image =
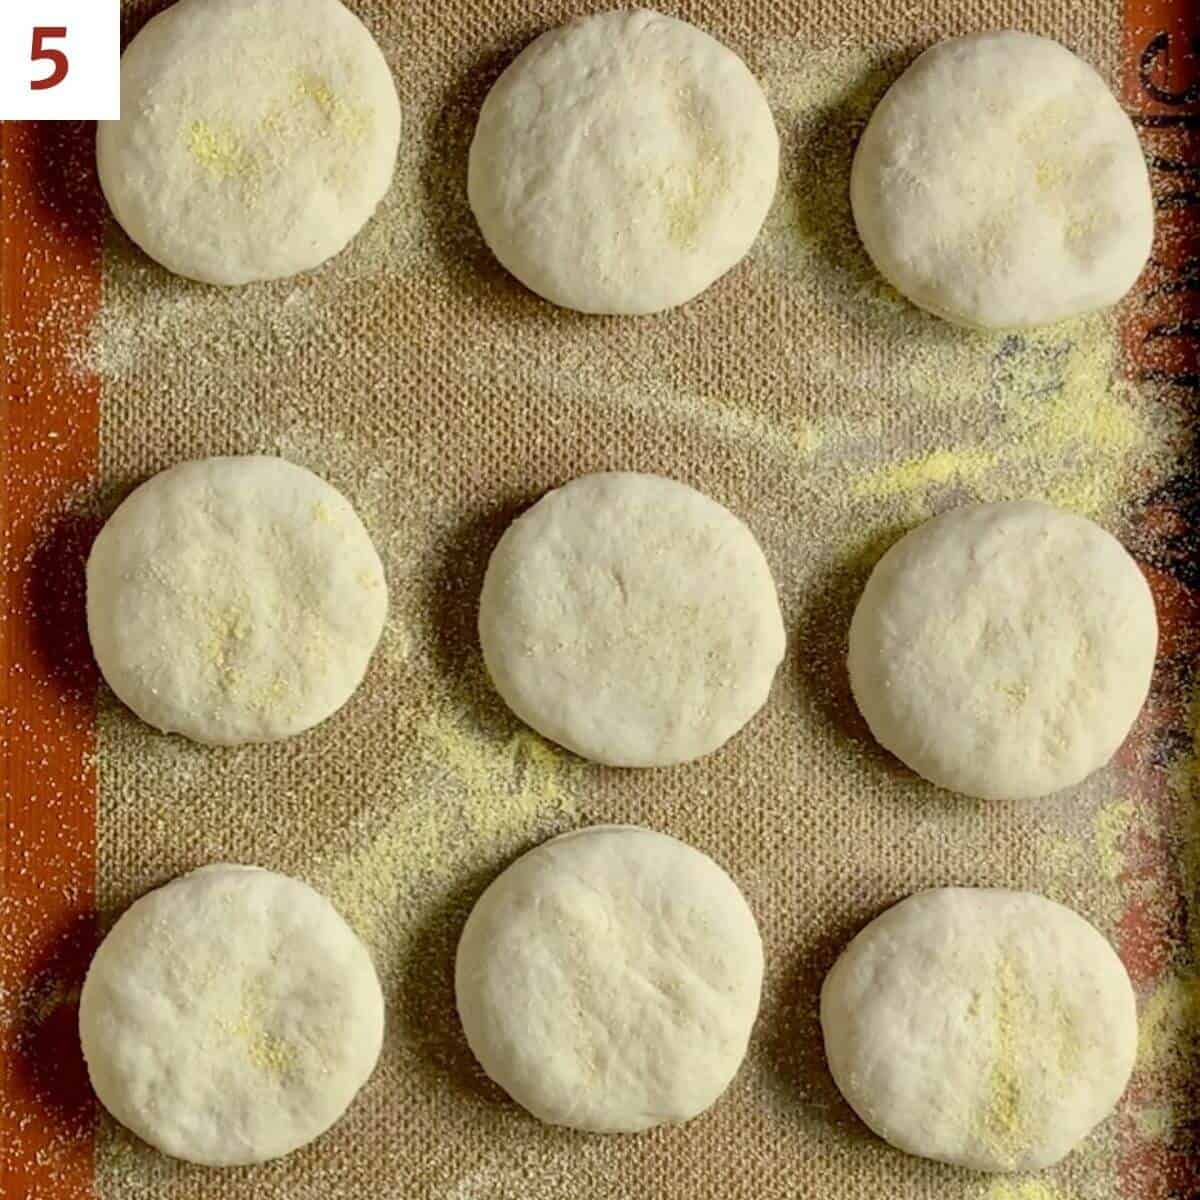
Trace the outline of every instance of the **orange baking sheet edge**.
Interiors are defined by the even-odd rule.
[[[94,767],[96,674],[87,645],[82,570],[91,528],[79,518],[80,501],[95,482],[98,462],[99,380],[80,371],[77,351],[100,306],[103,215],[92,166],[92,127],[78,122],[0,122],[0,367],[0,552],[3,556],[0,615],[0,977],[0,1196],[5,1200],[79,1200],[93,1195],[95,1111],[75,1032],[78,989],[95,941],[96,785]]]
[[[1122,309],[1122,338],[1126,368],[1131,378],[1154,386],[1163,403],[1182,405],[1188,426],[1198,429],[1200,388],[1200,7],[1192,0],[1124,0],[1122,100],[1138,128],[1150,168],[1155,195],[1156,231],[1151,260],[1134,296]],[[1200,592],[1193,585],[1196,572],[1166,563],[1145,565],[1160,617],[1159,659],[1148,714],[1121,754],[1136,779],[1135,793],[1152,812],[1148,825],[1158,831],[1122,848],[1127,871],[1154,886],[1142,893],[1182,896],[1184,885],[1178,860],[1180,811],[1162,755],[1153,753],[1155,733],[1167,729],[1195,735],[1192,688],[1200,640]],[[1139,1132],[1132,1114],[1138,1105],[1153,1104],[1159,1081],[1139,1071],[1120,1120],[1120,1195],[1131,1200],[1192,1200],[1200,1195],[1200,1156],[1195,1127],[1187,1122],[1174,1138],[1150,1138]],[[1184,898],[1175,915],[1166,906],[1131,900],[1117,929],[1118,949],[1142,998],[1152,994],[1177,964],[1170,962],[1167,947],[1184,935],[1189,905],[1200,903],[1200,897]],[[1140,519],[1167,535],[1179,535],[1187,557],[1194,557],[1197,529],[1184,527],[1195,501],[1174,489],[1146,507]]]

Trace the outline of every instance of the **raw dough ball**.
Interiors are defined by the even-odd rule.
[[[855,699],[877,740],[919,774],[944,788],[984,799],[1032,799],[1073,785],[1109,761],[1125,737],[1146,699],[1156,652],[1157,624],[1150,589],[1136,564],[1113,537],[1089,520],[1035,501],[966,506],[949,512],[911,531],[885,554],[872,573],[854,615],[849,636],[849,673]]]
[[[1137,1019],[1132,986],[1119,958],[1098,931],[1073,911],[1037,895],[994,889],[946,888],[918,893],[885,912],[854,938],[825,979],[821,995],[821,1019],[829,1067],[843,1096],[873,1132],[911,1154],[986,1171],[1031,1171],[1057,1162],[1111,1112],[1131,1075],[1137,1044]]]
[[[771,205],[778,173],[778,138],[763,91],[738,56],[688,23],[643,9],[590,15],[542,35],[520,54],[494,85],[483,106],[469,156],[469,198],[484,237],[500,262],[526,286],[556,304],[590,313],[645,314],[687,302],[734,266],[749,250]]]
[[[212,1166],[256,1163],[283,1155],[318,1137],[340,1117],[373,1070],[382,1042],[384,999],[368,952],[330,904],[304,883],[266,870],[220,863],[188,874],[141,898],[119,919],[93,958],[80,999],[80,1034],[91,1081],[100,1100],[115,1118],[165,1154]]]
[[[312,269],[342,249],[369,219],[391,183],[400,133],[400,109],[390,71],[376,43],[360,21],[336,0],[182,0],[148,22],[125,51],[121,66],[121,120],[98,125],[97,160],[101,185],[116,218],[135,242],[171,271],[209,283],[237,284],[286,276]]]
[[[718,748],[753,716],[764,703],[785,647],[783,624],[769,566],[749,529],[724,507],[681,483],[651,475],[608,473],[582,477],[547,495],[510,526],[492,554],[483,587],[478,623],[484,656],[496,688],[515,713],[540,733],[588,759],[619,766],[661,766],[694,759]]]
[[[455,995],[468,1042],[487,1074],[543,1122],[598,1132],[630,1132],[688,1120],[711,1106],[730,1083],[744,1056],[759,1004],[763,969],[762,947],[754,917],[733,880],[706,855],[668,836],[644,828],[600,826],[553,839],[523,856],[492,883],[473,908],[458,945]]]
[[[923,54],[889,90],[873,114],[855,154],[851,182],[853,212],[861,238],[880,273],[914,303],[952,321],[989,330],[1044,325],[1113,304],[1130,289],[1149,257],[1153,232],[1153,207],[1147,170],[1136,131],[1094,69],[1054,41],[1018,31],[996,31],[944,41]]]
[[[343,706],[360,682],[386,620],[387,594],[382,565],[360,520],[342,494],[310,472],[276,457],[250,456],[197,460],[163,471],[134,491],[117,509],[96,540],[87,565],[88,633],[102,673],[116,695],[150,725],[204,742],[226,744],[272,740],[300,733]]]

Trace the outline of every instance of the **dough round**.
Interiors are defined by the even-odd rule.
[[[855,154],[851,180],[852,209],[862,241],[880,273],[914,303],[949,320],[986,330],[1046,325],[1113,304],[1130,289],[1149,257],[1153,232],[1153,207],[1147,169],[1135,129],[1094,68],[1051,39],[1006,29],[944,41],[922,54],[889,90],[872,115]]]
[[[686,485],[654,475],[607,473],[582,477],[548,494],[509,527],[493,552],[483,586],[478,625],[486,664],[497,690],[516,714],[544,736],[589,759],[617,766],[662,766],[694,759],[718,748],[760,710],[785,649],[784,627],[769,566],[749,529],[727,509]]]
[[[915,894],[879,916],[852,940],[824,981],[819,1010],[832,1077],[848,1102],[875,1133],[906,1152],[987,1172],[1033,1171],[1059,1161],[1113,1110],[1131,1074],[1137,1047],[1137,1018],[1132,985],[1117,955],[1097,930],[1073,911],[1037,895],[997,889],[945,888]]]
[[[90,965],[80,1000],[80,1034],[92,1085],[105,1108],[120,1122],[163,1153],[212,1167],[256,1163],[289,1153],[320,1135],[341,1116],[374,1068],[382,1043],[384,998],[367,950],[328,902],[300,881],[260,869],[219,863],[179,878],[136,901],[109,932]]]
[[[121,65],[121,120],[99,123],[96,155],[100,180],[112,212],[131,238],[148,254],[175,273],[213,284],[237,284],[292,275],[315,267],[344,248],[369,219],[391,183],[400,133],[400,108],[390,71],[376,43],[361,22],[336,0],[182,0],[149,21],[124,52]]]
[[[301,732],[340,709],[359,684],[385,623],[387,594],[382,565],[359,518],[343,495],[307,470],[274,457],[247,456],[190,461],[153,476],[123,502],[98,535],[87,564],[87,619],[92,647],[104,677],[118,697],[150,725],[204,742],[229,745],[278,739]]]
[[[631,1132],[689,1120],[713,1104],[730,1083],[744,1057],[760,1001],[764,954],[754,917],[734,881],[706,855],[667,835],[639,828],[600,826],[555,838],[523,856],[494,881],[477,902],[465,926],[456,955],[456,997],[467,1040],[487,1074],[536,1117],[549,1123],[598,1132]]]
[[[524,50],[496,82],[482,108],[469,159],[469,199],[485,239],[501,263],[527,287],[556,304],[590,313],[641,314],[672,307],[692,299],[742,259],[755,239],[773,199],[778,171],[778,138],[766,99],[747,67],[734,53],[691,24],[644,9],[595,14],[545,33]]]
[[[854,614],[849,637],[849,673],[855,700],[879,742],[920,775],[947,789],[982,799],[1032,799],[1073,785],[1109,761],[1129,731],[1148,693],[1157,644],[1157,624],[1151,591],[1136,564],[1115,538],[1091,521],[1036,501],[971,505],[945,513],[904,536],[876,565]]]

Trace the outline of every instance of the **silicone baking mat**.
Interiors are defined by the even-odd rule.
[[[465,204],[465,157],[477,108],[494,78],[533,35],[595,4],[504,0],[354,0],[394,67],[406,124],[394,190],[347,253],[311,276],[226,292],[174,279],[139,254],[107,219],[93,174],[91,127],[69,123],[6,124],[0,132],[3,597],[0,873],[0,1194],[6,1199],[428,1196],[432,1200],[774,1197],[1027,1200],[1189,1200],[1200,1191],[1200,873],[1195,662],[1200,632],[1194,457],[1200,316],[1200,68],[1190,4],[883,0],[706,0],[666,6],[737,49],[764,83],[783,139],[783,178],[766,228],[746,262],[693,303],[655,318],[598,320],[554,309],[522,290],[487,254]],[[716,856],[743,886],[763,929],[770,969],[748,1062],[720,1104],[686,1127],[598,1138],[539,1126],[479,1076],[454,1018],[450,975],[456,935],[477,893],[517,852],[564,828],[614,820],[662,828]],[[921,784],[874,747],[849,700],[843,660],[848,616],[873,561],[902,530],[962,500],[1037,495],[1093,516],[1123,538],[1148,573],[1159,608],[1163,637],[1151,700],[1117,762],[1077,789],[1036,804],[976,804]],[[1105,72],[1138,123],[1152,170],[1159,223],[1153,260],[1135,293],[1114,313],[1031,334],[989,337],[957,330],[908,306],[876,278],[852,234],[846,180],[855,139],[879,94],[918,50],[947,35],[1002,25],[1054,35]],[[984,1177],[900,1155],[867,1134],[839,1098],[824,1067],[815,1007],[819,981],[848,937],[879,910],[919,887],[955,883],[1031,888],[1078,908],[1113,940],[1137,984],[1142,1029],[1137,1071],[1116,1115],[1063,1165],[1030,1178]],[[388,995],[390,1027],[380,1067],[345,1119],[310,1148],[264,1167],[215,1173],[162,1158],[96,1112],[75,1036],[77,991],[96,940],[130,899],[183,870],[221,858],[298,874],[329,894],[372,947]],[[582,764],[521,727],[490,692],[473,635],[476,598],[487,555],[510,518],[544,490],[587,470],[648,470],[684,479],[736,510],[759,535],[779,583],[790,647],[767,709],[721,752],[696,764],[650,773]],[[388,629],[365,683],[345,710],[307,736],[270,746],[210,751],[145,729],[99,684],[84,632],[82,567],[94,531],[132,484],[186,456],[273,451],[317,469],[355,501],[385,559],[393,603]],[[126,4],[129,37],[153,7]]]

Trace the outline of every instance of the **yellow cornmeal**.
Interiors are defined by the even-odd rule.
[[[1200,960],[1200,687],[1193,696],[1189,718],[1192,736],[1190,752],[1184,755],[1174,764],[1170,775],[1173,792],[1182,803],[1184,821],[1179,840],[1179,857],[1184,895],[1195,900],[1189,908],[1189,929],[1190,947],[1196,960]]]
[[[1029,1034],[1030,1017],[1027,987],[1012,959],[1002,954],[996,963],[993,975],[993,1056],[988,1089],[989,1101],[980,1118],[979,1135],[1001,1161],[1016,1162],[1027,1146],[1029,1139],[1027,1124],[1031,1116],[1029,1099],[1024,1093],[1021,1058],[1022,1043]]]
[[[1017,357],[1013,375],[1046,387],[1028,386],[1013,416],[1020,454],[1044,464],[1064,464],[1061,474],[1051,480],[1045,497],[1053,502],[1098,518],[1112,502],[1113,484],[1129,486],[1134,478],[1131,467],[1154,433],[1148,404],[1117,373],[1117,344],[1112,317],[1101,314],[1030,339],[1031,354]],[[1058,361],[1042,376],[1041,356]]]
[[[928,452],[895,465],[864,474],[855,480],[853,487],[857,495],[880,497],[906,495],[937,485],[953,484],[966,484],[986,474],[996,463],[995,455],[974,449],[958,450],[940,449]]]
[[[674,113],[685,131],[685,143],[695,147],[696,155],[692,165],[676,164],[656,178],[655,185],[660,197],[669,239],[681,248],[694,249],[699,232],[713,220],[722,200],[728,196],[732,181],[740,166],[741,151],[734,150],[732,162],[721,142],[709,133],[706,114],[699,109],[694,89],[689,84],[678,88]]]
[[[1054,145],[1059,131],[1079,123],[1078,106],[1070,100],[1060,97],[1044,103],[1027,117],[1017,136],[1034,162],[1034,180],[1037,187],[1045,192],[1057,191],[1063,184],[1073,181],[1076,169],[1054,153]],[[1086,195],[1078,199],[1077,206],[1087,211]]]
[[[295,72],[294,81],[295,96],[301,101],[311,101],[321,113],[329,127],[349,143],[361,142],[370,131],[373,121],[373,112],[368,108],[351,104],[343,97],[335,92],[324,78],[311,71]]]
[[[216,689],[224,696],[231,709],[261,714],[268,711],[281,712],[293,716],[299,711],[297,700],[287,678],[277,670],[270,679],[256,680],[253,672],[247,673],[242,669],[242,657],[238,645],[253,634],[254,624],[249,604],[233,604],[221,609],[208,604],[201,596],[187,596],[208,633],[201,646],[203,653],[202,665],[206,668]],[[302,658],[305,673],[315,676],[323,675],[328,667],[328,651],[323,630],[315,627],[304,631],[307,640],[294,646],[295,655]]]
[[[1094,845],[1100,868],[1108,879],[1116,879],[1124,869],[1123,848],[1136,812],[1134,804],[1127,800],[1120,800],[1102,807],[1096,814],[1094,825],[1095,832]]]
[[[248,1057],[264,1072],[280,1077],[285,1077],[294,1069],[298,1055],[296,1046],[278,1035],[263,1031],[245,1035]]]
[[[247,1058],[264,1073],[280,1078],[286,1077],[294,1068],[300,1053],[299,1047],[264,1026],[267,1018],[265,987],[260,983],[247,981],[243,984],[240,1009],[233,1016],[217,1016],[213,1022],[214,1031],[222,1042],[231,1037],[242,1047]]]
[[[1072,213],[1067,224],[1066,238],[1072,249],[1089,260],[1094,251],[1092,243],[1084,239],[1094,239],[1097,232],[1104,223],[1114,223],[1115,219],[1114,214],[1090,207],[1081,212]]]
[[[543,386],[663,420],[668,430],[683,423],[740,447],[812,464],[814,491],[837,527],[912,525],[955,501],[1036,496],[1107,522],[1119,514],[1132,492],[1149,489],[1183,447],[1178,414],[1122,382],[1114,319],[1106,313],[1040,331],[995,335],[959,330],[915,310],[882,281],[860,249],[843,190],[854,136],[891,76],[878,55],[858,48],[821,51],[783,42],[766,54],[763,80],[782,131],[798,130],[799,145],[785,146],[777,201],[751,254],[752,270],[797,286],[814,311],[795,330],[802,346],[812,323],[856,319],[869,324],[874,352],[860,362],[841,355],[807,365],[785,414],[764,415],[746,394],[669,387],[645,371],[623,376],[620,363],[591,353],[586,339],[573,339],[531,360],[518,330],[460,369],[493,380],[507,362],[535,372]],[[145,362],[172,358],[185,346],[190,364],[221,372],[240,343],[227,334],[240,313],[221,292],[168,280],[152,304],[121,313],[122,294],[103,309],[95,339],[74,352],[79,364],[118,379]],[[263,291],[265,329],[276,346],[322,336],[322,308],[334,314],[343,276],[327,271],[315,287],[281,283]],[[436,238],[415,239],[404,257],[352,245],[345,266],[383,279],[388,272],[419,278],[445,270]],[[402,156],[395,194],[409,196],[408,206],[382,215],[366,235],[392,241],[428,220],[410,186],[424,160]],[[325,88],[311,80],[303,85],[308,106],[319,112]],[[871,404],[848,409],[841,396],[869,396]],[[332,289],[335,295],[311,304],[307,296]],[[459,137],[470,137],[469,112]]]
[[[1141,1005],[1137,1067],[1143,1070],[1183,1069],[1200,1060],[1200,972],[1192,970],[1184,972],[1171,972]]]
[[[993,362],[991,378],[979,386],[993,418],[959,444],[936,448],[857,475],[851,485],[859,495],[905,502],[905,511],[914,521],[932,513],[931,501],[949,490],[965,498],[986,501],[1034,496],[1103,521],[1136,478],[1140,460],[1154,461],[1156,439],[1174,436],[1171,424],[1157,419],[1146,402],[1119,377],[1115,328],[1110,317],[1102,315],[1063,325],[1042,333],[1012,335]],[[938,391],[924,397],[932,404],[964,404],[963,394],[947,397],[942,382]],[[950,379],[956,378],[952,363],[946,363]]]
[[[998,686],[999,690],[1009,698],[1014,709],[1018,709],[1026,703],[1032,687],[1025,681],[1015,681]]]
[[[1082,1047],[1069,999],[1055,989],[1050,995],[1045,1008],[1037,1004],[1022,960],[1001,952],[993,968],[991,998],[992,1027],[990,1033],[992,1054],[986,1107],[976,1115],[973,1132],[999,1161],[1015,1165],[1026,1152],[1043,1114],[1045,1091],[1053,1092],[1056,1080],[1071,1078],[1078,1068]],[[1031,1061],[1040,1068],[1040,1076],[1029,1071]]]
[[[414,739],[397,753],[405,788],[380,826],[363,831],[350,851],[317,865],[313,879],[370,947],[381,970],[403,959],[406,945],[421,922],[423,893],[453,891],[457,881],[484,865],[493,864],[542,833],[564,827],[575,811],[569,785],[577,768],[565,755],[524,728],[503,739],[492,738],[476,726],[441,711],[428,714],[417,726]]]
[[[1150,1107],[1135,1109],[1134,1118],[1139,1131],[1146,1138],[1152,1140],[1162,1140],[1170,1136],[1176,1127],[1177,1119],[1174,1110],[1169,1107]]]
[[[1052,1040],[1056,1047],[1056,1061],[1063,1078],[1076,1077],[1083,1048],[1079,1035],[1079,1029],[1072,1008],[1064,994],[1056,990],[1050,1000],[1051,1009],[1049,1021],[1052,1032]]]
[[[272,169],[286,168],[288,147],[306,146],[315,138],[335,138],[337,145],[326,170],[331,181],[344,179],[345,165],[341,153],[363,141],[370,132],[374,117],[371,109],[352,104],[335,92],[326,79],[311,71],[294,71],[291,92],[275,102],[255,122],[236,124],[234,120],[194,120],[182,131],[192,158],[219,182],[239,181],[243,202],[250,207],[260,202],[263,180]]]
[[[237,133],[231,126],[194,120],[187,129],[188,144],[193,157],[208,171],[218,179],[222,180],[247,176],[256,169],[256,164],[244,147]]]
[[[1061,158],[1038,159],[1034,171],[1034,178],[1036,186],[1042,191],[1049,192],[1055,189],[1067,180],[1068,172]]]
[[[711,219],[717,196],[728,187],[730,171],[723,157],[715,153],[708,157],[699,157],[693,171],[675,164],[655,178],[655,187],[659,194],[669,239],[682,248],[693,249],[697,246],[697,237],[707,220]]]
[[[1041,1180],[1028,1178],[1022,1179],[1009,1179],[1001,1178],[984,1185],[985,1190],[980,1194],[986,1200],[1071,1200],[1069,1194]]]
[[[1052,860],[1054,873],[1069,879],[1085,874],[1095,876],[1097,871],[1106,884],[1116,885],[1126,868],[1125,851],[1129,838],[1146,816],[1132,800],[1114,797],[1103,802],[1091,811],[1075,814],[1070,836],[1050,835],[1039,840],[1039,853]],[[1112,901],[1119,904],[1124,898],[1120,889],[1109,886],[1108,891]]]

